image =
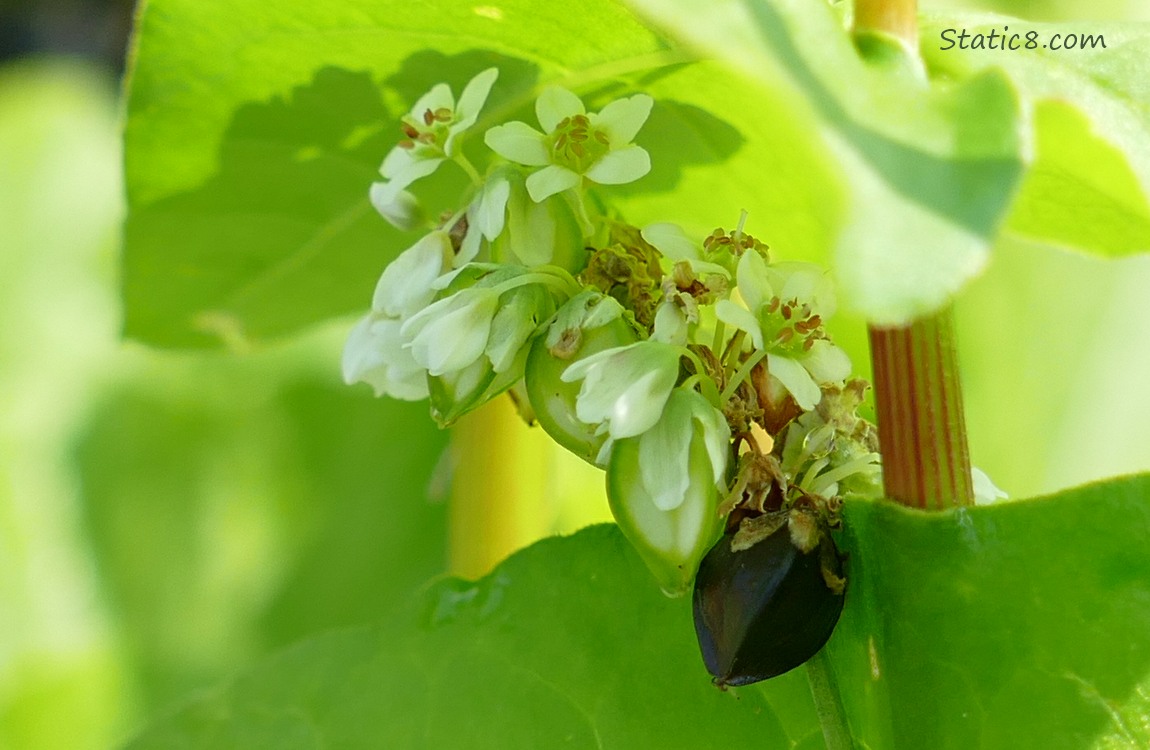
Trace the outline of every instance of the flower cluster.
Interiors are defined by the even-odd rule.
[[[514,121],[486,128],[481,173],[463,152],[467,130],[476,125],[498,74],[493,68],[476,75],[456,101],[447,85],[436,86],[402,119],[402,139],[385,159],[370,198],[385,219],[404,229],[418,226],[422,214],[416,183],[450,161],[472,180],[454,212],[446,214],[385,268],[376,288],[371,311],[352,329],[343,356],[344,378],[400,399],[430,399],[433,416],[445,425],[507,390],[558,443],[605,470],[608,499],[615,517],[665,590],[678,595],[688,588],[701,559],[726,530],[766,528],[759,519],[800,508],[822,528],[835,525],[842,493],[875,493],[880,470],[872,426],[856,414],[865,384],[849,379],[851,363],[826,332],[825,321],[834,311],[833,290],[824,271],[809,264],[772,262],[767,246],[744,231],[745,214],[735,229],[696,236],[667,221],[639,228],[620,220],[601,194],[605,187],[640,180],[651,168],[649,153],[635,142],[653,107],[652,98],[638,93],[589,112],[577,95],[557,86],[543,90],[534,107],[539,127]]]

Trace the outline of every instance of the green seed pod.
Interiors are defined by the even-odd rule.
[[[680,388],[673,391],[657,424],[640,435],[617,440],[611,450],[606,479],[609,504],[619,527],[637,550],[667,595],[678,596],[688,593],[695,570],[722,529],[718,509],[726,468],[730,434],[722,414],[697,392]]]
[[[561,381],[561,375],[572,363],[598,352],[636,342],[639,336],[623,317],[622,307],[613,299],[591,290],[576,296],[561,308],[547,334],[539,337],[532,343],[525,370],[525,383],[528,396],[538,422],[554,440],[584,460],[594,464],[607,437],[604,433],[597,434],[596,426],[580,421],[576,415],[576,400],[581,384]]]

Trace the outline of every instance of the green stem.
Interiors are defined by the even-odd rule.
[[[885,493],[892,499],[907,506],[938,510],[973,504],[973,491],[958,369],[956,340],[951,309],[947,309],[935,315],[916,321],[905,329],[869,329]]]
[[[725,381],[730,381],[741,353],[746,336],[746,332],[742,330],[738,330],[728,345],[726,353],[727,359],[725,364],[724,377]]]
[[[714,335],[711,348],[713,352],[719,353],[722,349],[722,345],[726,332],[724,323],[716,318],[715,325]]]
[[[823,733],[827,750],[852,750],[853,744],[852,737],[832,671],[824,648],[805,663],[812,696]]]
[[[500,295],[506,292],[519,287],[534,284],[544,284],[569,297],[579,292],[577,286],[573,288],[569,275],[566,279],[557,274],[546,272],[530,272],[510,279],[494,286],[493,290]]]
[[[721,403],[725,404],[734,394],[743,381],[749,376],[753,368],[767,356],[767,351],[763,350],[754,352],[742,364],[732,377],[728,378],[727,383],[720,397]]]
[[[483,180],[481,176],[477,170],[460,149],[454,156],[453,159],[465,172],[474,185],[478,187],[482,184]]]
[[[701,360],[695,353],[685,346],[681,348],[681,355],[687,357],[692,363],[695,369],[696,374],[705,375],[706,369]]]

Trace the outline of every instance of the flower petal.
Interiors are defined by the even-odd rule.
[[[616,355],[625,350],[638,345],[639,344],[628,344],[620,346],[609,348],[575,361],[560,374],[561,381],[569,383],[587,378],[592,371]]]
[[[760,255],[752,250],[748,250],[743,253],[736,270],[736,275],[739,294],[747,304],[748,309],[754,313],[774,296],[766,263]]]
[[[588,358],[592,363],[576,362],[560,376],[566,383],[580,378],[581,371],[586,373],[576,404],[576,417],[589,424],[608,423],[610,435],[615,438],[631,437],[643,433],[657,422],[678,376],[680,348],[652,341],[645,341],[599,353]]]
[[[512,290],[501,304],[491,323],[491,330],[485,351],[494,371],[500,374],[507,372],[526,351],[525,346],[537,332],[539,328],[538,321],[547,318],[554,309],[550,302],[550,293],[541,285],[536,284]]]
[[[725,476],[730,445],[730,429],[726,418],[703,397],[695,392],[690,392],[699,397],[692,399],[692,416],[700,424],[705,447],[711,464],[713,482],[717,485],[721,484]]]
[[[813,409],[821,399],[821,391],[807,370],[798,362],[789,358],[774,354],[769,354],[767,358],[768,362],[768,372],[779,380],[795,399],[799,406],[805,411]]]
[[[531,199],[538,203],[555,194],[574,187],[579,184],[581,177],[568,168],[552,164],[530,175],[526,181],[526,186]]]
[[[580,98],[566,89],[556,86],[550,86],[542,92],[536,102],[536,115],[545,132],[549,134],[554,131],[559,122],[566,118],[587,113]]]
[[[848,355],[841,349],[829,341],[825,340],[818,340],[813,343],[811,348],[800,361],[815,380],[820,384],[841,382],[850,375],[851,365]]]
[[[674,383],[676,372],[668,370],[654,370],[642,376],[614,400],[607,418],[612,436],[622,438],[639,435],[647,431],[658,421]]]
[[[653,105],[653,100],[650,96],[639,94],[628,98],[616,100],[608,104],[596,115],[591,117],[592,123],[605,131],[612,144],[618,148],[630,143],[649,116]]]
[[[396,164],[396,168],[388,170],[386,161],[382,171],[388,180],[385,187],[381,192],[382,196],[392,197],[395,193],[406,188],[414,182],[435,172],[443,161],[444,157],[434,157],[405,160]]]
[[[642,177],[650,171],[651,167],[650,157],[647,151],[641,147],[632,145],[621,149],[609,152],[590,167],[585,174],[589,179],[600,184],[611,185],[629,183]]]
[[[401,334],[411,337],[411,353],[416,362],[427,368],[429,375],[438,376],[465,369],[484,353],[490,333],[491,321],[497,310],[499,294],[491,289],[469,289],[434,303],[406,321],[401,329]]]
[[[691,239],[681,227],[671,222],[662,222],[649,225],[641,230],[641,236],[658,250],[665,257],[674,262],[701,259],[700,244]]]
[[[802,262],[780,262],[769,267],[769,274],[772,286],[779,290],[778,294],[782,300],[797,299],[810,305],[813,311],[825,319],[834,314],[836,308],[834,286],[829,272],[815,264]]]
[[[416,197],[406,190],[395,191],[384,182],[372,183],[369,193],[370,200],[378,212],[393,226],[403,231],[409,231],[419,225],[424,220],[424,212]]]
[[[542,166],[550,163],[550,155],[545,141],[547,137],[522,122],[514,121],[487,130],[483,141],[495,152],[508,160],[529,166]]]
[[[494,241],[503,231],[505,225],[507,205],[510,192],[510,184],[502,172],[489,177],[467,208],[467,232],[452,265],[457,268],[469,263],[476,258],[481,248],[482,240]]]
[[[503,230],[505,222],[507,205],[511,189],[510,182],[504,177],[493,177],[485,187],[480,201],[476,218],[478,226],[484,237],[490,241],[494,241]]]
[[[424,113],[429,110],[433,112],[441,108],[454,109],[455,101],[450,89],[446,83],[439,83],[417,100],[410,111],[410,115],[413,119],[422,122]]]
[[[639,436],[639,466],[642,483],[654,505],[661,511],[672,511],[683,503],[692,478],[689,472],[689,450],[694,433],[689,404],[680,399],[676,391],[670,396],[659,422]]]
[[[492,67],[481,72],[471,79],[465,87],[455,108],[456,121],[451,128],[452,133],[463,130],[471,126],[476,120],[489,95],[491,89],[499,74],[498,68]]]
[[[478,255],[481,248],[482,240],[482,233],[478,228],[470,226],[460,245],[459,251],[456,257],[456,262],[461,267],[472,260]],[[471,221],[471,213],[469,210],[468,215],[468,220]]]
[[[372,386],[376,396],[388,395],[398,399],[415,401],[427,398],[428,390],[426,371],[416,363],[407,349],[403,347],[404,340],[400,334],[401,321],[372,314],[360,320],[350,333],[342,354],[342,374],[346,383],[365,382]]]
[[[414,149],[406,149],[395,145],[388,153],[385,157],[379,169],[379,173],[384,177],[389,179],[395,174],[407,170],[417,159],[413,153]]]
[[[716,316],[720,320],[750,334],[756,350],[764,348],[763,336],[760,324],[755,316],[745,308],[729,300],[724,299],[717,302],[714,308]]]
[[[398,256],[385,268],[375,289],[372,304],[374,310],[396,317],[409,317],[428,305],[435,296],[434,282],[449,267],[453,252],[450,238],[445,231],[437,230],[428,234]]]
[[[976,505],[985,505],[992,504],[1001,500],[1009,499],[1009,495],[995,485],[988,475],[976,467],[971,466],[971,471],[973,492]]]

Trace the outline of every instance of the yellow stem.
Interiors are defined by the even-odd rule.
[[[856,0],[854,8],[854,31],[856,35],[871,31],[877,31],[897,37],[911,50],[918,50],[917,0]]]
[[[547,436],[542,430],[527,428],[508,397],[500,397],[461,419],[452,430],[451,447],[454,470],[449,518],[449,572],[468,578],[476,578],[486,574],[508,555],[550,533],[555,512],[547,496],[550,451]]]

